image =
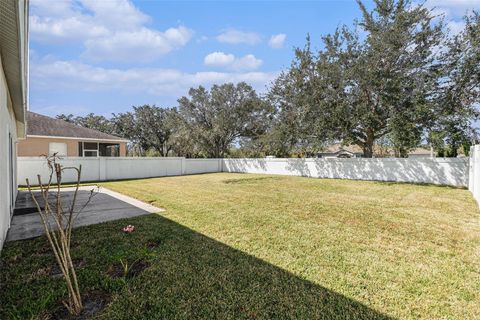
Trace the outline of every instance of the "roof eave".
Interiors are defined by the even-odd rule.
[[[111,139],[105,138],[107,139],[97,138],[92,138],[72,137],[59,136],[47,135],[35,135],[29,134],[28,133],[27,138],[46,138],[55,139],[76,140],[86,141],[105,142],[127,143],[130,141],[128,140],[119,138],[117,139]]]
[[[25,125],[26,121],[26,111],[28,108],[28,0],[9,0],[4,3],[6,16],[11,15],[10,19],[2,19],[0,34],[0,39],[2,43],[9,44],[2,48],[1,52],[5,74],[13,109],[18,125],[18,133],[19,138],[25,137],[26,129]]]

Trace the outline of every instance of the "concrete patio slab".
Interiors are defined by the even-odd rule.
[[[87,187],[84,186],[79,188],[75,210],[76,212],[83,207],[88,200],[92,189],[95,189],[95,194],[89,203],[78,216],[75,222],[74,227],[96,224],[109,221],[161,212],[164,210],[138,200],[127,196],[102,187],[98,188],[93,186]],[[22,214],[13,216],[11,226],[7,235],[7,241],[13,241],[27,239],[37,237],[44,234],[44,228],[38,213],[34,213]],[[28,191],[20,191],[17,200],[16,207],[22,209],[35,207],[33,200]],[[70,206],[74,193],[74,188],[61,188],[61,193],[62,204],[65,209]],[[44,202],[39,191],[35,191],[35,196],[41,207],[44,207]],[[51,206],[54,202],[56,191],[51,191],[48,202]]]

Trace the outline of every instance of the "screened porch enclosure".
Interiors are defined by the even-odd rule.
[[[79,156],[84,157],[118,157],[120,154],[120,145],[117,143],[112,143],[90,142],[79,142]]]

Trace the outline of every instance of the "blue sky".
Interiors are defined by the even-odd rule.
[[[361,17],[355,0],[319,1],[139,1],[117,0],[31,0],[30,15],[30,110],[52,116],[61,113],[84,115],[90,112],[107,116],[111,114],[130,110],[132,105],[153,104],[160,106],[175,106],[177,98],[187,94],[189,87],[208,86],[217,83],[246,81],[262,93],[280,71],[288,67],[293,57],[293,47],[304,46],[306,34],[310,33],[314,48],[321,45],[320,39],[322,35],[333,32],[338,25],[345,24],[351,25],[354,19]],[[462,29],[461,16],[469,9],[480,9],[480,0],[428,0],[426,5],[445,15],[452,33]],[[371,1],[365,1],[368,7],[372,7]]]

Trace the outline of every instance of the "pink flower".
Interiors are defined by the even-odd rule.
[[[128,233],[132,233],[135,229],[136,228],[132,225],[129,225],[127,226],[122,229],[124,231],[122,232]]]

